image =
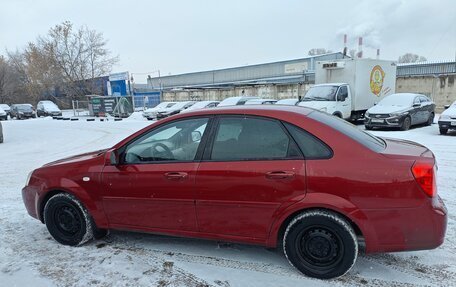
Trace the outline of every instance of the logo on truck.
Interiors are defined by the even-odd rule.
[[[373,67],[373,68],[370,75],[370,88],[373,94],[377,95],[375,96],[380,96],[380,93],[382,89],[385,75],[385,73],[382,68],[378,65],[377,65]]]

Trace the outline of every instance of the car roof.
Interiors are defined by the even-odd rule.
[[[248,106],[244,105],[237,105],[235,106],[229,106],[217,107],[209,109],[196,110],[191,112],[185,113],[185,117],[203,115],[216,115],[229,114],[252,115],[263,115],[267,114],[271,116],[287,113],[289,114],[291,113],[303,115],[308,115],[314,110],[310,108],[298,106],[266,105],[252,105]],[[180,114],[173,117],[180,117]]]

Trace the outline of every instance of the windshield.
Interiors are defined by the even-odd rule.
[[[303,100],[304,101],[335,101],[335,97],[338,87],[339,86],[315,86],[311,88],[310,88],[306,94]]]
[[[378,105],[383,106],[403,106],[407,107],[411,106],[412,102],[415,97],[416,96],[400,95],[394,94],[389,96],[388,96],[381,100],[378,104]]]
[[[172,105],[173,109],[180,109],[184,107],[190,103],[188,102],[179,102],[174,105]]]
[[[206,102],[202,101],[204,102],[198,102],[193,105],[192,106],[188,108],[188,110],[197,109],[204,108],[211,102]]]
[[[25,105],[26,104],[22,105],[17,105],[17,109],[20,111],[32,111],[32,107],[29,105]]]
[[[154,107],[154,108],[158,109],[170,107],[169,104],[171,103],[167,102],[163,102],[161,103],[160,103]]]

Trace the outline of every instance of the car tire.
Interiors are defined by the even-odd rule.
[[[441,135],[446,135],[448,131],[448,129],[440,128],[439,131]]]
[[[401,131],[406,131],[410,129],[411,125],[411,118],[407,116],[404,120],[400,128]]]
[[[338,277],[347,273],[352,267],[357,259],[358,249],[358,244],[356,235],[350,224],[340,216],[332,212],[321,210],[312,210],[300,214],[293,219],[287,227],[283,240],[283,251],[290,264],[306,275],[310,277],[322,279],[328,279]]]
[[[429,117],[427,122],[426,123],[427,126],[429,126],[433,124],[435,115],[433,114],[435,113],[431,113]]]
[[[60,193],[51,197],[47,202],[44,209],[44,221],[49,232],[56,241],[64,245],[74,246],[78,246],[83,244],[90,240],[94,237],[95,224],[86,209],[76,197],[67,193]]]

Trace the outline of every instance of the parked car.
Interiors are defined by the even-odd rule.
[[[0,108],[1,108],[9,115],[11,109],[9,105],[5,104],[0,104]]]
[[[255,105],[270,104],[274,104],[278,101],[274,99],[252,99],[245,102],[245,105]]]
[[[35,118],[37,117],[32,105],[30,104],[15,104],[11,106],[10,114],[11,118],[15,117],[16,119]]]
[[[227,106],[239,105],[243,105],[249,100],[254,99],[258,99],[258,97],[248,96],[239,96],[237,97],[230,97],[223,100],[219,103],[218,107]]]
[[[62,116],[62,112],[59,108],[54,102],[47,100],[43,101],[38,102],[37,106],[36,113],[38,117],[43,116]]]
[[[0,120],[7,120],[8,115],[2,108],[1,106],[0,108]]]
[[[440,134],[444,134],[443,135],[447,134],[448,130],[455,130],[456,128],[456,101],[452,103],[454,104],[445,107],[445,111],[441,114],[438,121]]]
[[[169,108],[176,104],[176,102],[162,102],[153,108],[146,109],[143,113],[143,117],[147,118],[149,120],[153,120],[157,118],[157,114],[159,110],[160,111],[164,109]]]
[[[213,101],[210,100],[206,101],[201,101],[197,102],[191,106],[180,112],[187,112],[194,111],[200,109],[209,108],[213,108],[217,106],[221,102],[217,101]]]
[[[285,99],[279,100],[274,104],[281,105],[297,105],[299,101],[298,99],[292,98],[290,99]]]
[[[186,109],[192,106],[196,102],[190,101],[186,101],[182,102],[178,102],[174,105],[168,108],[166,108],[157,112],[157,119],[161,119],[169,116],[177,114]]]
[[[376,105],[368,110],[365,115],[365,128],[369,130],[375,127],[397,127],[404,131],[409,129],[413,125],[423,124],[430,125],[433,123],[435,112],[434,113],[435,105],[426,95],[408,93],[397,93],[386,97],[383,99]]]
[[[49,163],[31,172],[22,191],[22,198],[29,214],[45,223],[50,233],[56,241],[66,245],[80,245],[93,238],[100,238],[110,229],[132,230],[172,235],[241,242],[282,248],[291,264],[308,276],[325,279],[340,276],[348,272],[356,260],[360,241],[366,253],[429,249],[436,248],[443,243],[446,230],[447,211],[443,202],[437,194],[436,179],[436,163],[433,152],[415,142],[375,137],[336,117],[306,107],[263,105],[206,109],[177,115],[157,122],[135,133],[108,149],[79,155]]]

